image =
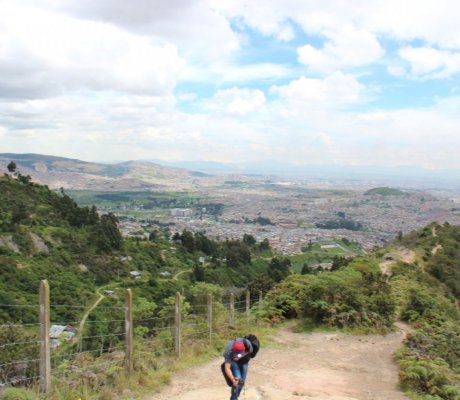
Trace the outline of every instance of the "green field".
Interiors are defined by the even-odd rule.
[[[349,242],[345,243],[341,240],[336,240],[330,244],[336,247],[325,248],[318,244],[315,244],[309,247],[306,251],[301,254],[289,256],[293,270],[300,273],[305,263],[310,266],[316,264],[324,262],[332,262],[333,258],[338,256],[343,257],[362,254],[362,249],[355,243]]]

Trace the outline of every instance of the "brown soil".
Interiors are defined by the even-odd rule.
[[[240,395],[240,400],[287,400],[300,399],[333,400],[399,400],[408,399],[398,387],[398,369],[393,359],[394,352],[400,347],[408,328],[404,325],[400,324],[395,332],[385,335],[368,335],[356,336],[339,333],[294,333],[287,329],[283,329],[270,347],[263,347],[256,358],[251,361],[245,391]],[[203,365],[191,368],[174,376],[170,385],[145,400],[182,400],[229,399],[230,392],[224,381],[219,366],[223,359],[218,358]]]
[[[408,264],[414,263],[416,259],[416,255],[414,251],[406,248],[401,248],[393,252],[395,259],[393,260],[389,260],[383,261],[379,264],[382,274],[389,276],[391,276],[391,268],[396,262],[398,260]]]

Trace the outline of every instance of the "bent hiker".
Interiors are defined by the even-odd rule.
[[[251,358],[251,353],[253,353],[253,347],[250,341],[246,338],[237,338],[228,342],[223,354],[225,360],[223,365],[223,371],[228,379],[227,381],[231,386],[231,395],[230,400],[236,400],[240,395],[248,373],[248,364]]]

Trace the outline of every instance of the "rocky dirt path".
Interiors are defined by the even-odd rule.
[[[314,333],[310,334],[294,333],[286,328],[275,338],[269,348],[263,347],[256,358],[251,361],[245,392],[241,393],[240,400],[291,400],[295,399],[336,400],[398,400],[409,399],[398,389],[398,369],[393,360],[393,354],[400,346],[408,328],[401,324],[395,332],[387,335],[377,335],[355,336],[338,333]],[[182,372],[174,376],[170,385],[160,392],[144,400],[182,400],[229,399],[229,391],[220,372],[219,366],[223,359],[219,358]]]

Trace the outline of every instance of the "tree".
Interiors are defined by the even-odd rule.
[[[197,265],[195,265],[193,269],[192,280],[194,282],[201,282],[205,281],[205,275],[204,270],[201,266]]]
[[[256,244],[256,240],[255,240],[254,236],[253,236],[249,234],[244,234],[243,237],[243,243],[244,243],[248,246],[254,246]]]
[[[15,225],[19,224],[27,219],[28,215],[26,206],[22,203],[15,203],[12,209],[12,221]]]
[[[247,245],[242,242],[238,240],[234,240],[232,241],[227,241],[225,244],[227,248],[226,254],[227,262],[227,266],[231,268],[236,268],[241,265],[251,265],[251,254],[249,249]]]
[[[280,282],[281,281],[287,276],[290,274],[291,262],[288,258],[281,260],[280,261],[277,257],[273,257],[271,261],[269,267],[269,274],[272,279],[276,282]]]
[[[248,289],[252,294],[257,295],[261,292],[264,294],[268,292],[271,288],[272,289],[275,284],[273,280],[269,275],[265,274],[259,274],[248,285]]]
[[[302,275],[309,274],[313,273],[313,269],[306,263],[303,264],[305,265],[303,265],[301,273]]]
[[[13,161],[11,161],[7,166],[8,171],[12,174],[14,174],[16,172],[17,166],[15,162]]]
[[[344,266],[345,266],[351,261],[347,259],[347,258],[337,255],[333,257],[331,271],[334,271],[339,269]]]
[[[118,221],[115,215],[111,213],[101,216],[99,223],[94,226],[90,239],[92,243],[94,243],[99,250],[103,252],[109,252],[112,250],[117,250],[121,248],[122,242],[122,237],[117,225]]]
[[[224,294],[224,290],[221,286],[213,284],[201,282],[196,282],[190,289],[190,294],[195,304],[207,304],[207,295],[212,295],[214,301],[222,301],[222,299]]]
[[[260,241],[259,247],[260,251],[269,250],[270,248],[269,240],[266,237],[261,243]]]
[[[181,241],[183,246],[187,252],[192,253],[195,251],[195,240],[194,235],[193,233],[189,231],[184,229],[180,238]]]

